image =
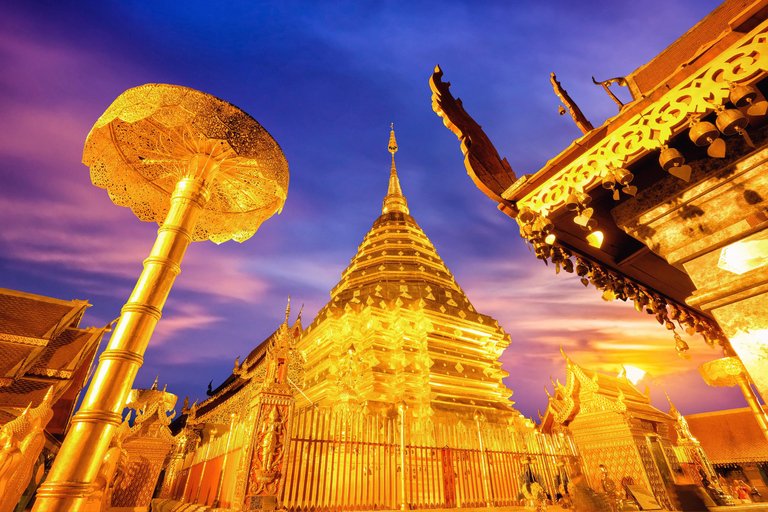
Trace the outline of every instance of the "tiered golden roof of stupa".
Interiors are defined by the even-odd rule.
[[[490,419],[502,421],[519,415],[507,398],[513,393],[501,383],[505,375],[498,358],[511,340],[495,320],[476,311],[441,259],[430,241],[409,213],[406,199],[402,193],[394,162],[397,145],[392,131],[389,144],[392,160],[388,191],[383,203],[382,213],[365,237],[356,254],[331,293],[331,301],[322,308],[297,345],[305,357],[305,393],[315,404],[367,408],[370,412],[388,410],[393,403],[404,401],[416,417],[443,417],[443,421],[453,421],[457,417],[471,417],[478,411]]]

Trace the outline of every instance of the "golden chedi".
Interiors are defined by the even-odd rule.
[[[521,416],[508,399],[512,393],[501,381],[507,375],[498,359],[511,340],[495,319],[477,312],[410,213],[396,171],[394,156],[397,146],[393,130],[389,142],[392,161],[388,190],[379,216],[331,294],[331,301],[322,308],[297,345],[305,358],[304,395],[299,398],[299,407],[308,405],[307,398],[319,406],[368,413],[395,414],[394,404],[404,404],[413,417],[451,424],[461,421],[472,421],[477,412],[494,423],[505,423]]]

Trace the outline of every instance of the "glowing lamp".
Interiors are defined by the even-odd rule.
[[[598,230],[599,231],[594,231],[587,235],[586,239],[589,244],[590,245],[596,248],[601,248],[603,242],[604,236],[603,232]]]
[[[718,263],[718,268],[740,275],[768,264],[768,240],[752,240],[750,241],[740,241],[732,244],[722,249]]]

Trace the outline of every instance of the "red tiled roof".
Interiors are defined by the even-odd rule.
[[[61,320],[76,308],[81,308],[85,303],[78,301],[66,301],[4,289],[0,289],[0,339],[5,334],[28,337],[41,338],[53,328],[59,324]]]
[[[692,434],[699,442],[712,463],[742,462],[755,461],[768,461],[768,440],[763,436],[756,419],[749,408],[720,411],[685,416]]]
[[[730,30],[729,22],[750,5],[756,3],[754,0],[728,0],[718,7],[704,19],[679,38],[648,63],[632,73],[632,77],[642,92],[646,94],[655,88],[671,75],[684,63],[691,61],[701,49],[705,48],[718,38],[723,32]]]
[[[36,367],[60,370],[68,367],[77,362],[78,356],[85,345],[94,335],[93,331],[81,329],[66,329],[63,333],[52,340],[48,345],[45,350],[36,361],[34,366]]]
[[[31,403],[33,408],[38,406],[42,401],[48,389],[52,383],[22,379],[18,379],[10,386],[0,388],[0,407],[25,407]]]

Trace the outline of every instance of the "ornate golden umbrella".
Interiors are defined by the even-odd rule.
[[[140,220],[159,222],[158,236],[107,348],[103,353],[81,408],[73,417],[70,429],[47,480],[38,490],[35,511],[87,510],[98,506],[99,475],[113,432],[121,422],[121,413],[148,344],[189,242],[209,239],[217,243],[231,239],[242,241],[253,235],[263,221],[281,209],[286,197],[289,178],[288,165],[278,144],[254,119],[233,105],[207,94],[184,87],[161,84],[149,84],[124,91],[97,121],[86,139],[83,162],[90,167],[93,184],[107,189],[114,204],[130,207]]]

